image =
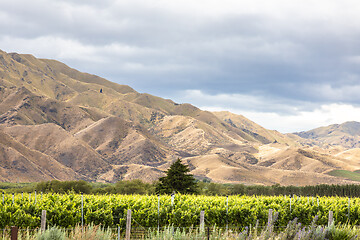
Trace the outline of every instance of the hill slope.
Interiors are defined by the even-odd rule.
[[[194,175],[199,179],[207,178],[219,182],[234,182],[250,184],[293,184],[298,185],[328,183],[351,183],[343,178],[331,176],[326,173],[335,170],[354,171],[360,169],[360,163],[349,158],[349,154],[335,156],[327,150],[312,148],[303,149],[296,139],[262,127],[242,116],[226,112],[210,113],[189,104],[178,104],[170,100],[138,92],[128,86],[114,83],[100,77],[75,70],[58,61],[45,59],[38,59],[33,56],[0,51],[0,163],[1,181],[36,181],[54,179],[66,180],[71,179],[83,179],[91,181],[108,181],[113,182],[123,179],[139,178],[146,181],[152,181],[160,177],[173,161],[179,157],[189,164]]]
[[[338,145],[342,146],[346,148],[360,148],[360,123],[352,121],[353,122],[346,122],[342,124],[335,124],[324,127],[320,127],[309,131],[296,133],[295,134],[303,138],[308,139],[315,140],[318,145],[322,146],[331,145],[331,146]]]

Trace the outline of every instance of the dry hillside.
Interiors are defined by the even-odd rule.
[[[153,181],[160,177],[175,159],[182,158],[190,167],[193,174],[199,179],[210,179],[216,182],[223,182],[272,185],[270,184],[299,185],[330,183],[352,183],[348,180],[326,174],[333,170],[341,170],[354,171],[360,169],[357,151],[349,152],[340,149],[315,147],[309,147],[304,139],[294,135],[284,135],[278,132],[266,129],[242,116],[226,112],[207,112],[189,104],[178,104],[172,101],[144,93],[138,93],[129,86],[117,84],[97,76],[75,70],[58,61],[45,59],[39,59],[34,56],[0,51],[0,181],[27,181],[83,179],[90,181],[104,181],[113,182],[123,179],[133,179],[137,178],[147,181]]]

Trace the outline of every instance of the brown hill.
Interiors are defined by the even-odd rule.
[[[318,145],[323,147],[340,145],[346,148],[360,148],[360,123],[352,121],[353,122],[346,122],[342,124],[335,124],[324,127],[317,128],[309,131],[296,133],[295,134],[303,138],[307,139],[314,140],[314,143]]]
[[[38,151],[51,157],[61,164],[71,169],[89,179],[93,179],[100,173],[104,172],[110,168],[110,164],[103,159],[103,157],[85,143],[77,139],[71,134],[59,126],[51,123],[48,124],[32,125],[23,126],[25,125],[20,125],[4,128],[4,132],[8,134],[18,142],[22,143],[29,148]]]
[[[110,164],[118,165],[125,164],[153,164],[157,165],[162,162],[168,157],[170,153],[174,154],[171,150],[149,134],[146,130],[138,126],[135,126],[128,122],[118,117],[109,117],[100,120],[86,128],[75,134],[75,136],[86,142],[101,155],[105,157]]]
[[[234,127],[240,129],[248,134],[250,138],[259,141],[264,144],[273,143],[279,143],[291,146],[298,146],[298,143],[285,135],[278,132],[274,130],[268,130],[241,115],[237,115],[226,111],[220,112],[214,112],[214,114],[224,121],[227,122]]]
[[[75,70],[58,61],[45,59],[38,59],[33,56],[0,51],[0,163],[1,181],[36,181],[54,179],[66,180],[71,179],[84,179],[92,181],[112,181],[139,178],[146,181],[152,181],[163,175],[163,171],[169,167],[172,161],[181,156],[190,166],[193,174],[200,179],[207,178],[219,182],[239,182],[249,184],[293,184],[298,185],[328,183],[350,183],[344,179],[327,175],[328,171],[339,169],[351,171],[359,169],[359,163],[344,155],[339,154],[342,150],[302,147],[307,145],[302,138],[288,135],[266,129],[242,116],[226,112],[210,113],[189,104],[178,104],[170,100],[135,91],[131,87],[114,83],[100,77]]]
[[[63,180],[79,179],[83,177],[70,168],[65,166],[49,156],[38,151],[29,148],[13,139],[7,134],[3,132],[3,128],[0,128],[0,180],[3,181],[21,182],[32,181],[39,181],[56,179]]]

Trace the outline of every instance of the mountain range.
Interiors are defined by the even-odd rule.
[[[190,167],[192,173],[197,179],[225,183],[300,185],[358,183],[343,172],[354,174],[360,169],[360,123],[350,122],[293,134],[282,134],[276,131],[266,129],[243,116],[227,112],[214,112],[204,111],[190,104],[178,104],[171,100],[136,91],[127,85],[116,84],[98,76],[80,72],[56,60],[40,59],[28,54],[7,53],[0,50],[0,181],[21,182],[53,180],[70,180],[81,179],[89,181],[114,182],[121,180],[138,179],[151,182],[160,178],[175,159],[180,158]]]

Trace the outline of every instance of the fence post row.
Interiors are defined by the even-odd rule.
[[[131,228],[131,212],[130,208],[127,212],[127,216],[126,227],[126,240],[130,240]]]
[[[131,214],[132,212],[130,208],[129,210],[127,210],[126,233],[126,240],[130,240],[131,228]],[[200,231],[205,231],[205,212],[203,209],[200,213]],[[46,230],[46,210],[42,210],[41,221],[41,230],[42,232]],[[11,240],[18,238],[18,227],[12,225],[11,230]],[[81,223],[83,229],[84,223],[83,198],[83,194],[81,194]],[[272,225],[273,217],[273,209],[269,209],[268,216],[268,226]],[[334,221],[333,215],[333,211],[329,211],[328,220],[328,226],[330,226]],[[226,229],[228,229],[228,195],[226,198]],[[158,195],[158,232],[160,228],[159,218],[160,212],[160,195]],[[351,200],[349,196],[348,201],[348,218],[350,218],[350,212]],[[290,195],[290,213],[292,209],[292,199],[295,199],[295,197]],[[174,194],[172,194],[171,198],[171,204],[174,205]],[[120,225],[118,228],[118,240],[120,236]],[[14,205],[14,192],[12,195],[12,201]],[[2,200],[4,203],[4,197],[5,193],[3,191]],[[317,204],[319,207],[319,199],[317,196]],[[29,193],[29,199],[31,202],[31,193]],[[35,204],[36,202],[36,190],[35,192]],[[313,205],[314,203],[314,197],[312,197]],[[207,230],[209,236],[209,226]],[[310,199],[308,195],[308,204]],[[23,198],[23,192],[22,195]]]

